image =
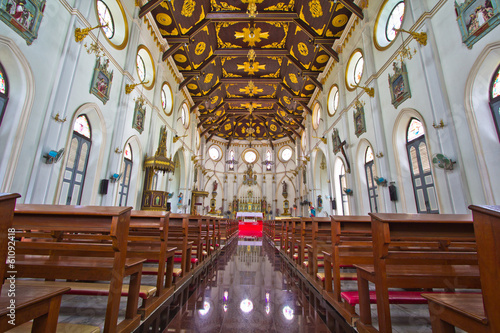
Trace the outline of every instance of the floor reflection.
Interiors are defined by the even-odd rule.
[[[215,268],[208,277],[192,295],[171,321],[164,332],[291,332],[329,332],[327,326],[299,288],[300,284],[293,276],[287,264],[283,262],[276,251],[268,244],[261,241],[240,240],[237,246],[225,253],[219,260]]]

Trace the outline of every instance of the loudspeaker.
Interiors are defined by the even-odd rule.
[[[397,195],[397,190],[395,185],[394,184],[390,184],[392,185],[389,185],[389,190],[390,200],[392,201],[396,201],[398,200]]]
[[[335,198],[331,201],[332,209],[332,210],[336,210],[337,208],[336,202],[336,198]]]
[[[169,202],[167,202],[166,211],[170,212],[171,210],[171,203]]]
[[[100,184],[99,193],[99,194],[103,195],[107,194],[108,190],[109,179],[102,179]]]

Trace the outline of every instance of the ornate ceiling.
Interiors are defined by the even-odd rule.
[[[160,32],[169,44],[169,48],[163,55],[164,60],[172,56],[178,69],[184,78],[178,88],[187,88],[194,102],[191,112],[198,109],[200,113],[198,126],[203,134],[209,137],[216,136],[230,140],[239,139],[274,140],[288,137],[294,141],[304,127],[302,123],[304,114],[312,112],[307,106],[316,88],[323,89],[322,84],[317,80],[331,57],[338,61],[337,53],[331,48],[336,39],[340,38],[352,13],[362,17],[361,9],[350,0],[327,1],[323,0],[230,0],[174,0],[168,1],[152,0],[141,7],[140,18],[150,12]]]

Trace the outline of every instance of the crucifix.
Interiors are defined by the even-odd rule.
[[[340,149],[345,159],[347,165],[346,172],[349,173],[351,172],[350,168],[350,164],[344,148],[344,146],[348,145],[347,144],[345,139],[344,141],[342,141],[340,145]]]
[[[346,172],[350,174],[350,164],[345,151],[344,146],[348,145],[347,144],[345,140],[341,142],[340,140],[339,133],[337,129],[334,129],[333,132],[332,137],[333,151],[336,155],[339,151],[341,151],[343,156],[344,156],[347,166]]]

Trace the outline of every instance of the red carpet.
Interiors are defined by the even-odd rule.
[[[247,222],[239,221],[239,237],[262,237],[262,233],[263,223],[262,221],[252,222]]]

